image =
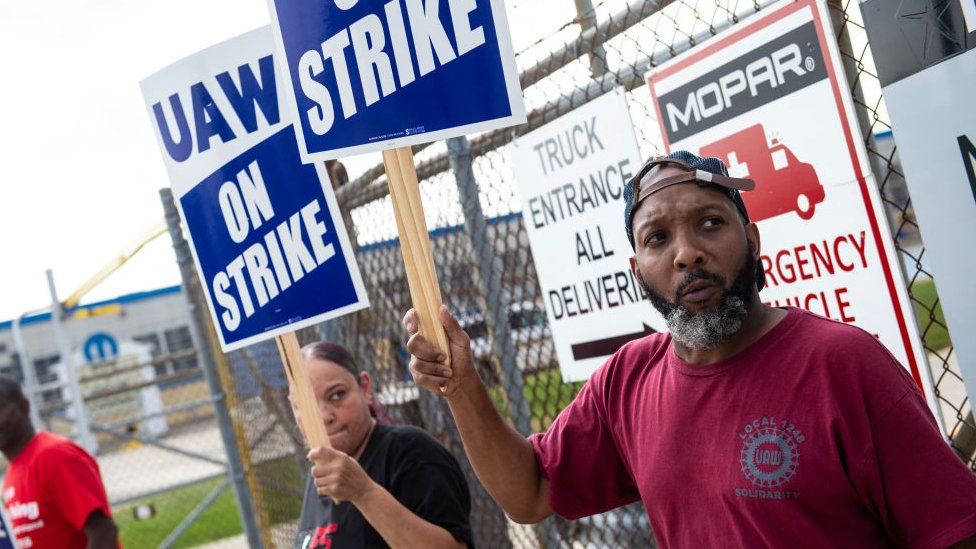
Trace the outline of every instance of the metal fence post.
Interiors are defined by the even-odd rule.
[[[495,265],[494,248],[488,237],[488,224],[481,208],[477,184],[473,172],[470,145],[465,136],[447,140],[451,166],[455,176],[465,221],[464,229],[471,241],[477,272],[479,286],[483,289],[486,302],[484,317],[491,336],[492,351],[499,358],[511,418],[517,430],[524,435],[532,433],[531,413],[525,399],[522,372],[518,369],[515,349],[509,328],[508,304],[501,294],[501,277],[495,275],[498,270]]]
[[[71,392],[72,408],[75,415],[76,436],[80,445],[93,454],[97,453],[97,443],[91,431],[88,413],[80,387],[70,347],[64,328],[65,312],[58,298],[52,270],[47,268],[46,275],[52,302],[51,309],[51,320],[54,328],[62,365],[67,379],[67,388]]]
[[[574,0],[577,12],[577,21],[580,25],[581,34],[597,27],[597,20],[595,10],[591,0]],[[607,72],[606,51],[602,44],[592,44],[592,40],[589,54],[590,60],[589,66],[592,77],[596,78]],[[591,34],[594,38],[599,35]]]
[[[43,428],[43,424],[40,415],[39,406],[40,402],[39,395],[36,394],[38,385],[37,374],[34,365],[24,342],[21,330],[21,323],[26,318],[29,313],[24,313],[13,320],[12,325],[13,338],[14,338],[22,373],[24,391],[30,404],[30,416],[35,429],[39,430]]]
[[[478,188],[473,171],[471,148],[466,136],[447,140],[451,168],[455,177],[465,222],[464,230],[470,239],[477,269],[478,285],[483,289],[486,303],[484,314],[491,338],[492,353],[499,359],[510,415],[517,430],[523,435],[532,434],[531,413],[525,397],[523,376],[518,367],[515,348],[509,326],[508,302],[503,297],[501,287],[501,277],[496,275],[494,247],[488,237],[488,224],[481,207]],[[553,517],[539,524],[539,533],[542,545],[547,548],[559,548],[559,536]]]
[[[217,350],[213,339],[208,337],[212,329],[201,287],[191,258],[189,246],[183,235],[180,221],[171,190],[163,187],[160,191],[167,226],[176,256],[191,317],[191,332],[195,332],[194,337],[199,343],[199,353],[201,365],[210,393],[213,398],[215,413],[227,458],[228,470],[234,490],[239,514],[248,545],[252,548],[261,548],[263,544],[256,518],[255,508],[244,473],[242,459],[240,455],[224,393],[219,380],[214,354]]]

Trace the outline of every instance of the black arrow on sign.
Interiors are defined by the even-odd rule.
[[[643,324],[643,330],[638,332],[610,337],[608,338],[575,344],[571,346],[572,353],[575,360],[582,360],[606,356],[613,354],[626,343],[635,339],[641,338],[657,332],[647,324]]]

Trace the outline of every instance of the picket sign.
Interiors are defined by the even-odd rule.
[[[442,300],[430,244],[411,146],[525,122],[525,112],[502,0],[473,0],[449,4],[449,9],[439,10],[438,3],[421,3],[415,0],[393,1],[382,4],[353,1],[268,0],[275,39],[286,95],[283,107],[295,124],[298,148],[304,161],[319,161],[372,151],[382,151],[412,303],[417,315],[420,334],[442,350],[449,364],[447,335],[437,316]],[[302,398],[315,399],[309,392],[293,390],[299,408],[312,406]],[[292,360],[288,345],[278,341],[287,370]],[[350,78],[347,62],[358,68],[359,79]],[[410,20],[411,40],[405,32],[404,20]],[[352,42],[352,56],[347,55],[346,46]]]
[[[417,315],[420,334],[443,351],[448,364],[448,340],[437,314],[442,303],[411,146],[524,123],[526,118],[503,0],[464,0],[448,3],[398,0],[381,3],[352,0],[267,0],[272,21],[285,117],[294,122],[297,147],[303,162],[319,162],[372,151],[382,152],[412,303]],[[300,359],[289,335],[281,335],[278,342],[298,410],[315,410],[315,395],[303,388],[294,366]],[[310,444],[319,444],[319,433],[307,432]]]
[[[304,368],[296,331],[368,307],[368,298],[325,164],[303,162],[295,138],[294,125],[280,100],[284,84],[275,77],[275,66],[282,62],[273,52],[272,28],[264,27],[213,46],[156,72],[141,83],[148,112],[172,185],[176,206],[187,232],[195,264],[222,352],[228,352],[275,338],[306,440],[311,447],[329,446],[329,439]]]

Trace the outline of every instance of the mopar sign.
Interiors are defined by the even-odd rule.
[[[87,363],[102,362],[114,359],[118,356],[118,344],[115,338],[104,332],[97,332],[89,336],[85,341],[83,345],[83,355]]]
[[[755,179],[755,190],[742,193],[751,220],[757,224],[763,241],[758,258],[767,280],[760,299],[769,306],[802,308],[839,322],[854,324],[875,335],[910,372],[925,391],[933,410],[938,410],[930,380],[918,367],[927,360],[911,314],[912,306],[903,280],[894,269],[898,261],[884,209],[859,130],[826,7],[822,0],[782,0],[763,12],[760,16],[719,35],[711,42],[657,67],[647,77],[667,150],[686,150],[720,158],[735,176]],[[964,109],[959,114],[928,118],[962,120]],[[935,102],[935,92],[918,92],[909,97],[929,96]],[[943,153],[955,148],[955,133],[951,145],[941,145]],[[928,167],[949,165],[948,161],[924,163]]]
[[[672,143],[730,119],[827,78],[827,73],[814,25],[808,23],[759,47],[660,97],[658,104],[668,139]]]

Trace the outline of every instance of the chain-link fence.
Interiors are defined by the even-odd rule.
[[[608,0],[591,7],[586,0],[576,0],[571,21],[516,55],[529,116],[528,124],[414,148],[437,273],[445,299],[471,337],[477,365],[498,408],[517,430],[525,434],[545,429],[577,393],[581,385],[562,382],[521,212],[518,192],[505,146],[516,138],[618,87],[624,87],[642,156],[662,152],[662,140],[644,75],[649,69],[760,13],[771,2]],[[338,194],[372,304],[371,308],[298,334],[302,344],[322,337],[345,344],[374,379],[377,399],[385,408],[388,421],[421,425],[452,450],[466,471],[473,495],[472,524],[479,547],[626,547],[651,545],[654,541],[644,509],[640,504],[570,523],[554,517],[536,526],[519,526],[506,519],[473,476],[444,401],[415,388],[409,380],[406,335],[399,322],[410,301],[382,164],[340,182]],[[950,435],[958,452],[972,465],[974,422],[936,295],[890,133],[888,120],[856,2],[831,2],[831,12],[875,175],[885,200],[929,358],[929,364]],[[302,444],[287,402],[287,387],[274,344],[259,344],[219,361],[265,546],[288,547],[294,541],[305,473]],[[510,4],[511,18],[518,18],[530,0]]]
[[[218,432],[213,399],[196,363],[194,349],[177,356],[165,356],[146,363],[118,364],[91,375],[86,380],[92,387],[92,393],[83,389],[92,419],[91,427],[99,440],[99,463],[123,543],[126,547],[189,547],[240,532],[241,526],[229,480],[225,449]],[[136,399],[146,403],[136,417],[110,412]],[[156,371],[167,362],[185,362],[191,358],[195,367],[186,367],[176,373],[159,375]],[[134,378],[133,372],[145,373],[144,379]]]
[[[116,356],[102,360],[86,360],[79,356],[71,357],[88,421],[87,430],[77,422],[77,395],[64,375],[65,363],[60,358],[45,367],[43,359],[33,362],[39,371],[34,396],[40,428],[85,442],[97,457],[107,493],[124,547],[188,547],[241,532],[241,524],[228,478],[225,448],[218,434],[214,410],[215,402],[198,366],[197,351],[189,341],[182,352],[166,353],[149,343],[121,342]],[[68,322],[81,330],[83,321]]]

